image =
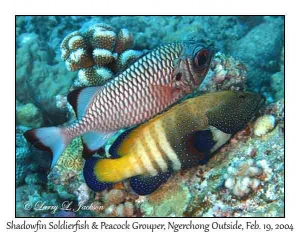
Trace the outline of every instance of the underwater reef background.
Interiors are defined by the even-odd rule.
[[[93,216],[102,217],[117,216],[121,217],[162,216],[222,217],[243,216],[280,217],[284,215],[284,18],[279,16],[93,16],[16,16],[16,217],[84,217]],[[97,193],[90,190],[85,183],[82,175],[83,159],[81,158],[82,146],[79,138],[72,141],[54,168],[48,173],[50,159],[48,153],[37,150],[27,143],[23,135],[26,130],[39,127],[57,125],[72,121],[75,116],[65,97],[69,91],[81,86],[99,85],[119,72],[144,53],[162,44],[193,38],[203,40],[214,44],[216,54],[210,71],[196,94],[231,89],[258,92],[266,97],[266,104],[251,124],[244,130],[235,135],[207,164],[176,173],[160,189],[148,196],[139,196],[131,192],[127,182],[119,183],[109,190]],[[95,30],[92,26],[100,23],[105,27],[107,33],[95,38],[83,38],[97,44],[98,39],[107,41],[107,47],[99,49],[93,53],[93,61],[98,67],[87,68],[88,59],[79,64],[73,62],[77,49],[87,53],[80,33]],[[51,210],[48,206],[69,206],[65,209]],[[110,140],[105,148],[106,152],[114,140]],[[112,47],[110,41],[115,41]]]

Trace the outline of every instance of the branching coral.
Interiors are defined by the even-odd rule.
[[[114,51],[119,54],[132,47],[133,45],[133,37],[131,33],[126,29],[121,29],[119,33],[118,34],[116,44]]]
[[[16,129],[16,181],[17,187],[25,183],[30,185],[37,184],[46,184],[46,174],[45,170],[49,168],[47,157],[44,156],[43,152],[39,152],[34,149],[28,145],[26,140],[23,135],[25,131],[29,130],[29,128],[22,126],[17,126]],[[45,164],[47,164],[46,166],[45,168]]]
[[[143,54],[142,53],[142,52],[134,50],[127,50],[125,51],[119,55],[116,66],[116,70],[121,70],[125,69],[128,65],[134,61]]]
[[[79,70],[77,79],[75,80],[74,85],[76,87],[84,86],[101,85],[108,79],[109,79],[115,74],[126,68],[130,63],[142,55],[142,52],[133,50],[127,50],[133,47],[133,35],[126,29],[121,29],[117,35],[114,28],[107,24],[99,23],[91,26],[84,32],[76,31],[71,33],[62,41],[61,46],[62,58],[65,62],[67,69],[71,71]]]
[[[103,67],[99,67],[95,66],[96,67],[85,68],[87,69],[81,69],[78,73],[78,78],[75,80],[74,85],[75,86],[82,86],[97,85],[101,85],[106,82],[106,80],[112,78],[113,74],[108,68]]]

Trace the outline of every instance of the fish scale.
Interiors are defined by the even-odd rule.
[[[146,54],[133,63],[121,73],[102,86],[88,87],[76,90],[68,94],[68,100],[76,112],[78,120],[65,127],[46,127],[29,131],[26,135],[28,140],[34,142],[37,147],[51,151],[53,155],[52,167],[68,144],[74,137],[82,136],[83,142],[83,157],[87,158],[97,151],[100,147],[104,145],[109,138],[120,129],[131,127],[144,122],[150,119],[161,112],[198,87],[206,75],[208,71],[213,52],[197,41],[184,41],[161,46]]]
[[[265,101],[261,95],[254,93],[227,91],[211,93],[189,99],[175,106],[166,112],[154,118],[148,122],[121,134],[111,146],[109,152],[114,157],[109,159],[93,158],[86,161],[84,169],[84,177],[89,187],[95,191],[102,191],[109,185],[129,178],[131,187],[137,194],[144,195],[152,193],[170,177],[171,173],[184,169],[200,165],[206,164],[216,151],[222,147],[234,134],[243,129],[252,118]]]

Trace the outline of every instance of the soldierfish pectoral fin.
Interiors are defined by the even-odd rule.
[[[72,106],[75,112],[78,119],[81,119],[85,114],[87,109],[96,93],[101,92],[101,90],[104,88],[101,86],[91,86],[93,87],[80,88],[70,92],[67,97],[68,101]]]
[[[99,150],[107,141],[111,137],[117,132],[115,131],[106,133],[100,132],[92,131],[86,133],[82,136],[83,146],[83,153],[82,155],[84,159],[88,159],[89,158]]]
[[[34,146],[39,149],[51,152],[52,154],[52,158],[51,169],[52,169],[65,149],[69,143],[71,139],[67,137],[62,128],[56,127],[43,127],[45,128],[41,128],[29,130],[24,133],[25,138]]]
[[[100,159],[100,158],[93,157],[85,161],[85,164],[83,170],[83,175],[87,185],[88,185],[89,188],[96,192],[99,192],[104,190],[107,188],[111,187],[113,184],[114,183],[103,182],[99,181],[96,176],[95,173],[95,166]]]
[[[145,176],[141,175],[133,177],[130,180],[130,185],[133,190],[138,194],[141,195],[146,195],[150,194],[159,188],[162,184],[166,182],[171,175],[171,172],[160,172],[158,175],[154,176]]]

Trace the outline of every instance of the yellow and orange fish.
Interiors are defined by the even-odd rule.
[[[84,169],[84,175],[86,182],[91,189],[95,191],[101,191],[108,187],[113,183],[129,178],[132,189],[137,193],[141,195],[149,194],[156,190],[162,183],[166,182],[171,173],[200,164],[204,164],[208,161],[212,154],[216,151],[230,139],[232,135],[243,129],[252,118],[264,101],[264,98],[258,94],[243,92],[225,91],[207,94],[195,98],[189,99],[175,106],[168,111],[154,118],[148,122],[134,129],[120,135],[111,147],[109,151],[113,158],[107,159],[92,158],[86,161]]]

